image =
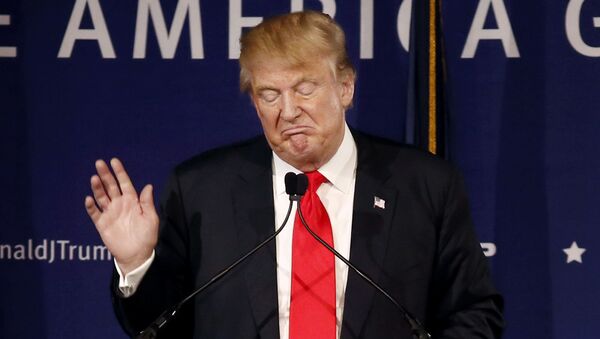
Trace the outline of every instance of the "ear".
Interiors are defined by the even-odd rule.
[[[352,104],[354,92],[355,75],[351,73],[347,74],[343,75],[341,80],[339,84],[340,84],[340,91],[341,91],[340,95],[342,104],[344,108],[349,108]]]

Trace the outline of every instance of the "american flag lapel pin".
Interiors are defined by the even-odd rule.
[[[374,196],[374,202],[373,207],[376,208],[385,209],[385,200],[377,196]]]

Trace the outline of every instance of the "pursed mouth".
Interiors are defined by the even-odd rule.
[[[282,133],[283,136],[290,136],[298,134],[302,134],[306,132],[311,128],[307,126],[293,126],[295,127],[290,127],[283,130]]]

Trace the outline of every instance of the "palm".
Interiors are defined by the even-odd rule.
[[[128,271],[138,266],[150,256],[153,249],[156,244],[158,231],[158,217],[153,204],[151,185],[147,185],[138,196],[131,182],[120,161],[114,158],[111,162],[115,176],[110,171],[104,161],[99,160],[96,164],[98,175],[94,175],[91,180],[92,191],[95,198],[87,196],[85,203],[87,211],[95,225],[104,243],[122,268]]]
[[[142,248],[153,247],[152,240],[152,233],[156,233],[156,213],[142,213],[140,205],[136,196],[122,196],[112,199],[108,208],[102,214],[97,225],[101,237],[111,253],[117,258],[133,258]]]

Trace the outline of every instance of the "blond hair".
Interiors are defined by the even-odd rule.
[[[329,16],[320,12],[312,11],[305,11],[281,15],[269,18],[245,33],[240,39],[241,51],[239,60],[240,68],[240,89],[244,92],[251,90],[251,68],[257,61],[273,58],[283,60],[291,66],[305,67],[316,60],[329,57],[333,62],[334,74],[336,78],[343,76],[350,76],[354,79],[356,72],[347,54],[345,43],[345,34],[339,25]]]

